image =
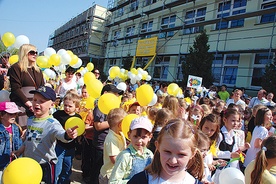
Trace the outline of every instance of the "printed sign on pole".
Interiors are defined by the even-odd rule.
[[[202,83],[202,77],[195,76],[191,75],[188,76],[187,87],[194,88],[198,89],[196,88],[201,87]]]

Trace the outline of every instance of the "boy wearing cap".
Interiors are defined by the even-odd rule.
[[[16,151],[17,150],[21,147],[22,143],[21,135],[22,131],[21,132],[21,127],[15,123],[15,118],[16,120],[17,113],[21,112],[18,108],[16,104],[13,102],[0,102],[0,115],[1,119],[0,126],[0,183],[2,183],[1,181],[2,173],[5,167],[9,164],[12,159],[11,155],[12,151]]]
[[[117,183],[127,183],[130,178],[134,175],[144,170],[145,167],[151,163],[153,157],[153,153],[147,148],[147,144],[148,144],[152,136],[152,130],[153,126],[148,118],[142,116],[133,120],[131,123],[129,133],[128,131],[128,136],[131,142],[127,149],[123,151],[117,156],[116,161],[109,180],[110,184]]]
[[[65,131],[61,125],[50,113],[50,109],[53,105],[56,98],[56,94],[53,89],[47,86],[42,86],[35,90],[30,91],[31,94],[34,94],[32,105],[34,110],[34,117],[30,117],[27,122],[27,127],[26,138],[22,146],[19,151],[15,152],[16,156],[20,154],[24,151],[24,156],[32,158],[38,162],[41,166],[43,170],[43,176],[42,180],[46,183],[54,183],[54,176],[53,176],[55,164],[57,163],[57,157],[55,152],[56,140],[57,139],[64,142],[68,142],[77,137],[77,126],[70,128]]]

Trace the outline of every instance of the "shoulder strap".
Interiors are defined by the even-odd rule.
[[[33,78],[30,74],[28,70],[27,71],[27,72],[32,81],[33,82],[36,89],[38,88]]]

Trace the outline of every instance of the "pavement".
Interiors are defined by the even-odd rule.
[[[71,184],[86,184],[83,180],[82,182],[82,177],[81,173],[82,175],[81,166],[81,160],[78,160],[74,158],[73,163],[72,174],[70,180],[71,178]]]

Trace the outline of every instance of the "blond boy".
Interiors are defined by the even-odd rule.
[[[112,110],[108,113],[107,120],[110,127],[109,131],[104,142],[104,147],[103,154],[104,164],[101,168],[99,178],[99,183],[102,184],[108,184],[108,181],[115,163],[116,156],[123,150],[126,148],[126,142],[124,134],[123,136],[121,125],[124,117],[127,115],[125,111],[121,108],[116,108]]]

